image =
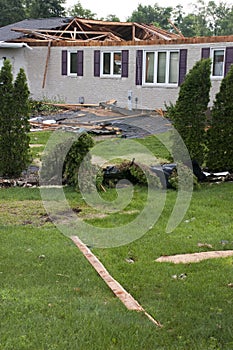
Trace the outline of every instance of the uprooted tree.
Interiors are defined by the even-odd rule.
[[[232,65],[227,74],[223,79],[221,83],[220,89],[216,96],[212,110],[210,127],[207,134],[208,148],[207,165],[210,170],[219,171],[225,170],[233,172],[233,98],[232,100],[233,92],[233,67]]]
[[[174,105],[167,106],[168,117],[172,120],[174,126],[183,140],[189,152],[191,159],[198,161],[199,164],[202,164],[204,160],[205,148],[205,139],[206,115],[209,99],[209,95],[211,84],[210,78],[211,68],[211,59],[202,59],[196,63],[186,76],[184,81],[180,88],[179,95],[176,104]],[[183,151],[178,147],[181,147],[175,136],[173,142],[173,149],[175,154],[179,157]]]
[[[29,140],[28,131],[29,133],[29,122],[28,117],[30,108],[29,105],[29,89],[28,89],[26,76],[24,70],[21,68],[14,82],[13,80],[12,67],[10,60],[5,60],[2,68],[0,71],[0,176],[9,177],[11,178],[19,176],[29,163],[30,159]]]

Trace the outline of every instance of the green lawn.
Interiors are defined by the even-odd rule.
[[[221,259],[214,259],[187,265],[155,262],[156,258],[162,255],[203,251],[207,248],[199,248],[197,243],[207,243],[212,245],[212,250],[233,249],[233,236],[232,209],[233,183],[227,183],[204,185],[193,193],[191,205],[180,225],[171,233],[166,233],[165,228],[176,198],[176,191],[168,191],[165,207],[158,223],[139,239],[127,245],[115,248],[92,249],[113,276],[143,307],[149,313],[163,325],[162,329],[157,328],[146,316],[135,311],[128,311],[122,303],[117,299],[68,237],[64,236],[49,220],[42,204],[39,188],[21,188],[1,189],[0,228],[0,350],[78,350],[177,350],[233,350],[233,288],[227,285],[233,282],[233,257]],[[69,188],[65,188],[65,194],[72,208],[81,209],[80,216],[91,224],[107,228],[133,220],[142,207],[146,197],[146,189],[136,186],[133,200],[128,207],[117,214],[100,215],[86,205],[80,194]],[[113,199],[115,194],[114,189],[110,189],[104,198]],[[186,273],[186,278],[172,278]],[[128,258],[134,259],[134,263],[127,263]]]
[[[1,189],[0,244],[0,302],[1,310],[0,349],[84,349],[147,349],[199,349],[233,349],[232,327],[233,321],[233,289],[227,285],[233,282],[233,258],[207,260],[197,264],[179,265],[155,263],[155,259],[161,255],[199,251],[205,250],[196,246],[199,242],[212,244],[214,249],[233,249],[232,224],[232,203],[233,187],[231,182],[219,185],[204,186],[201,190],[194,192],[192,202],[185,219],[172,234],[165,233],[165,228],[176,194],[173,190],[168,193],[166,207],[157,225],[140,239],[128,245],[116,248],[93,250],[113,276],[132,294],[151,315],[163,324],[163,329],[157,329],[143,314],[127,310],[121,302],[116,298],[74,245],[69,238],[63,236],[50,222],[45,220],[45,212],[41,204],[39,190],[35,189]],[[67,188],[66,195],[73,207],[78,206],[83,209],[82,215],[90,211],[82,202],[79,195]],[[95,223],[99,220],[104,227],[110,219],[108,215],[105,219],[94,218]],[[173,275],[187,274],[186,279],[173,279]],[[144,189],[137,188],[138,195],[144,197]],[[130,257],[135,261],[132,265],[125,261]],[[135,210],[140,208],[135,200]]]

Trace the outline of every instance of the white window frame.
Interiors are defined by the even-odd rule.
[[[224,47],[218,47],[214,48],[211,48],[210,57],[212,62],[211,67],[211,79],[216,80],[222,79],[224,78],[225,70],[225,66],[226,52],[226,48]],[[223,60],[222,75],[215,75],[213,74],[214,66],[214,53],[217,51],[223,51],[223,56],[224,54]]]
[[[77,77],[77,63],[76,66],[76,72],[72,73],[71,70],[71,56],[72,54],[76,54],[76,60],[77,58],[77,51],[73,50],[69,50],[71,51],[68,51],[67,64],[67,75],[70,76]]]
[[[145,52],[144,50],[143,65],[143,85],[148,86],[157,86],[166,87],[164,86],[172,87],[176,87],[178,86],[179,74],[179,58],[180,50],[146,50]],[[162,83],[157,82],[158,64],[158,59],[159,53],[166,53],[166,66],[165,77],[165,81],[166,82]],[[147,53],[154,53],[154,76],[153,83],[149,82],[146,82],[146,59]],[[170,54],[172,53],[177,53],[178,55],[177,70],[177,82],[175,83],[171,83],[169,82],[170,62]]]
[[[121,77],[122,71],[122,51],[120,50],[115,50],[111,51],[105,51],[101,52],[101,58],[100,62],[101,66],[100,67],[101,77],[106,77],[117,78]],[[120,73],[118,74],[114,73],[114,55],[116,54],[120,54],[121,58],[120,63]],[[104,54],[110,54],[110,74],[104,73]]]

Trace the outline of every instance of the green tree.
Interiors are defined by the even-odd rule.
[[[211,119],[210,128],[207,134],[208,146],[208,150],[207,165],[210,170],[215,171],[220,171],[227,170],[231,172],[233,171],[233,98],[232,100],[233,92],[233,65],[232,65],[225,78],[222,80],[219,92],[217,94],[214,103],[211,115]]]
[[[164,29],[171,29],[171,26],[168,21],[171,17],[172,12],[173,8],[171,7],[161,7],[156,3],[155,2],[154,6],[148,5],[149,6],[144,6],[141,4],[138,5],[137,10],[133,11],[132,15],[126,20],[129,22],[137,22],[142,23],[149,24],[153,23],[156,26],[160,27]]]
[[[65,9],[63,5],[65,2],[65,0],[26,0],[25,4],[27,7],[27,17],[32,18],[44,18],[57,17],[61,17],[65,15]]]
[[[84,9],[81,4],[79,0],[77,3],[68,9],[68,14],[71,16],[84,18],[89,19],[96,19],[96,14],[91,12],[92,11],[88,9]]]
[[[120,20],[117,16],[113,14],[109,14],[104,20],[106,21],[113,22],[120,22]]]
[[[26,15],[25,13],[25,9],[23,5],[22,0],[0,0],[0,27],[20,21],[24,19]]]
[[[206,111],[208,106],[211,83],[210,79],[211,67],[211,59],[204,59],[202,60],[198,61],[186,76],[185,80],[181,86],[176,104],[168,107],[168,115],[171,119],[175,128],[182,138],[189,152],[191,159],[196,160],[201,164],[204,162],[205,141]],[[179,157],[179,144],[174,139],[173,148]]]
[[[15,177],[19,176],[29,163],[29,140],[28,136],[29,126],[28,118],[29,106],[28,97],[29,99],[29,92],[24,71],[21,69],[16,78],[17,79],[13,83],[12,66],[9,60],[5,60],[4,64],[0,72],[0,151],[0,176]]]

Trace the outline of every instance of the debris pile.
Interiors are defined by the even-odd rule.
[[[19,178],[12,179],[2,178],[0,176],[0,188],[15,187],[35,187],[39,186],[39,167],[30,165],[27,170],[23,172]]]

